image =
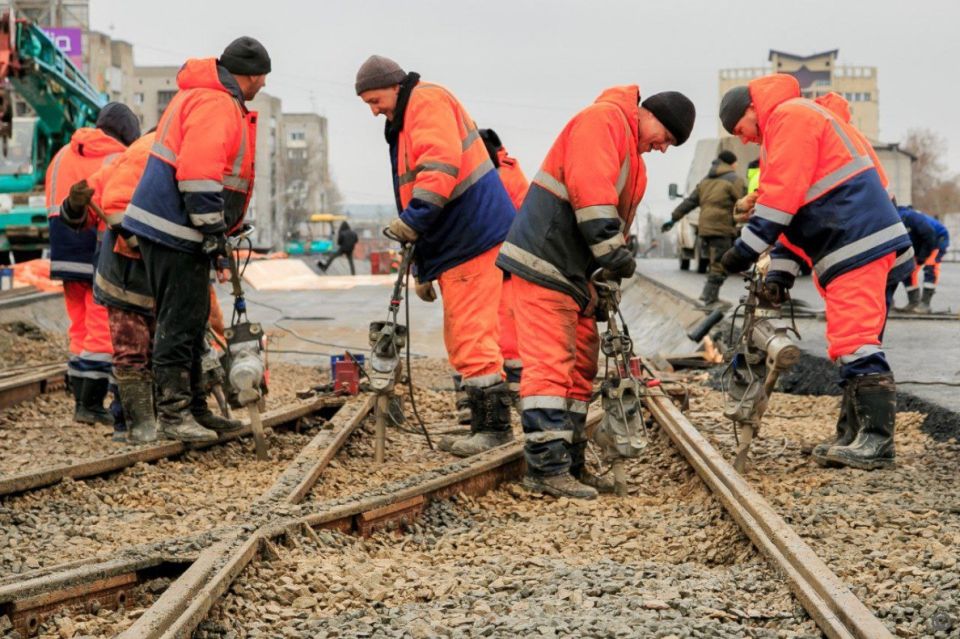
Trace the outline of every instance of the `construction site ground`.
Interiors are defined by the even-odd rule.
[[[820,632],[785,585],[658,428],[640,459],[629,462],[630,495],[583,502],[530,496],[516,484],[507,484],[483,496],[432,503],[416,525],[364,539],[322,530],[250,563],[193,634],[199,638],[274,637],[465,636],[821,637]],[[775,394],[744,476],[896,637],[949,637],[960,636],[960,493],[957,488],[960,420],[931,438],[922,412],[902,410],[898,416],[898,463],[896,469],[874,472],[820,469],[808,457],[811,446],[831,433],[838,408],[837,397]],[[271,461],[256,462],[248,440],[90,480],[74,481],[0,500],[0,577],[215,525],[252,502],[312,434],[283,431],[271,437]],[[277,402],[310,385],[326,382],[330,354],[367,353],[367,323],[385,318],[390,287],[370,286],[336,291],[248,292],[250,318],[264,323],[271,338]],[[56,459],[109,450],[108,431],[69,424],[69,400],[55,393],[0,412],[0,465],[4,474]],[[407,430],[389,429],[386,466],[373,467],[372,420],[367,419],[342,448],[305,500],[311,503],[349,495],[451,462],[451,456],[428,450],[406,402]],[[413,374],[420,413],[435,435],[455,428],[452,387],[442,339],[442,308],[411,299]],[[684,337],[685,327],[702,315],[677,297],[638,279],[624,294],[624,313],[642,353],[691,353],[696,346]],[[939,352],[956,344],[956,322],[897,320],[887,330],[892,362],[925,362],[900,376],[956,378],[952,363]],[[42,637],[109,637],[131,625],[170,582],[161,578],[144,586],[120,611],[84,608],[63,613],[43,624]],[[730,460],[734,446],[730,423],[721,416],[722,399],[704,371],[687,374],[691,390],[689,420]],[[675,260],[641,260],[640,270],[695,299],[704,276],[679,272]],[[823,321],[803,320],[804,349],[822,357]],[[909,388],[948,408],[960,402],[935,387]],[[38,335],[17,327],[8,331],[15,348]],[[796,293],[819,309],[817,294],[802,280]],[[721,295],[733,301],[741,284],[731,278]],[[950,289],[944,284],[935,305],[951,305]],[[229,322],[229,290],[220,286],[221,302]],[[939,349],[930,335],[942,335]]]

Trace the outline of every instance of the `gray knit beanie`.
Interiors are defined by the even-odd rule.
[[[357,95],[369,90],[385,88],[401,83],[406,76],[406,72],[393,60],[384,56],[372,55],[362,64],[357,73],[355,87]]]
[[[738,86],[727,91],[721,100],[719,112],[719,117],[725,130],[732,135],[736,125],[743,116],[752,102],[747,86]]]

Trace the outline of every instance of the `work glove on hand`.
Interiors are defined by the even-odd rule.
[[[672,229],[675,224],[675,223],[672,219],[663,223],[661,227],[661,233],[665,233]]]
[[[755,260],[742,254],[735,246],[727,250],[721,258],[721,263],[725,270],[729,274],[742,273],[751,267]]]
[[[760,297],[774,307],[778,307],[783,304],[787,297],[787,293],[788,289],[780,282],[766,279],[760,291]]]
[[[422,300],[429,303],[434,302],[437,298],[437,296],[434,288],[432,282],[428,281],[423,283],[417,283],[415,289],[417,296]]]
[[[415,242],[418,238],[418,233],[408,225],[401,218],[396,218],[387,226],[390,233],[402,242]]]
[[[72,228],[77,229],[83,226],[87,218],[87,208],[91,202],[95,190],[89,186],[86,180],[81,180],[71,186],[68,196],[61,206],[61,215],[62,221]]]
[[[228,257],[228,250],[226,236],[222,233],[216,234],[204,234],[201,248],[202,252],[211,258],[224,257]]]
[[[617,279],[627,279],[633,276],[636,270],[636,261],[630,251],[624,247],[620,247],[614,251],[603,270],[603,277],[608,280]]]

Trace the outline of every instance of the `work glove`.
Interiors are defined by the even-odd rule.
[[[665,233],[672,229],[675,224],[675,223],[672,219],[663,223],[661,227],[661,233]]]
[[[603,274],[604,279],[611,280],[616,279],[618,280],[631,278],[636,270],[636,261],[630,251],[624,247],[620,247],[614,251],[603,270]]]
[[[95,190],[89,186],[86,180],[81,180],[71,186],[68,197],[68,201],[71,211],[77,214],[81,214],[91,202]]]
[[[211,258],[224,257],[228,257],[228,250],[226,236],[221,232],[216,234],[204,234],[201,248],[202,252]]]
[[[786,300],[788,288],[778,281],[766,279],[760,291],[760,296],[767,302],[774,307],[779,307]]]
[[[432,282],[428,281],[423,283],[417,283],[415,289],[417,296],[422,300],[429,303],[434,302],[437,298],[437,296],[434,288]]]
[[[756,260],[742,254],[736,247],[732,247],[725,252],[721,259],[721,263],[725,270],[728,274],[741,273],[748,270]]]
[[[408,225],[401,218],[397,218],[390,222],[388,229],[390,233],[402,242],[414,243],[418,238],[418,233]]]

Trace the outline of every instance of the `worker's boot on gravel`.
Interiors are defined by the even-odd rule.
[[[719,295],[724,279],[722,276],[709,275],[705,284],[701,295],[702,303],[697,307],[707,310],[721,309],[729,306],[729,304],[720,300]]]
[[[821,442],[814,447],[811,456],[817,464],[823,467],[838,467],[838,464],[827,459],[826,455],[831,446],[847,446],[855,439],[859,428],[853,404],[853,387],[851,383],[846,383],[840,406],[840,414],[837,421],[835,437]]]
[[[132,369],[116,369],[114,373],[116,377],[125,420],[128,426],[128,438],[130,443],[137,444],[150,443],[157,440],[157,424],[154,412],[154,393],[152,375],[147,371]]]
[[[913,312],[920,303],[921,292],[919,288],[915,289],[907,289],[908,302],[905,306],[894,309],[898,312],[906,313]]]
[[[177,367],[159,367],[155,371],[159,398],[157,404],[160,437],[187,442],[195,442],[214,441],[218,439],[217,433],[202,426],[195,420],[190,410],[192,395],[190,388],[190,370]]]
[[[462,457],[474,455],[507,443],[513,439],[510,418],[510,408],[511,404],[509,387],[505,381],[487,387],[465,386],[471,412],[471,436],[455,441],[449,448],[450,453]]]
[[[892,467],[895,457],[894,433],[896,412],[896,387],[892,373],[883,373],[856,377],[847,383],[853,386],[852,408],[855,412],[859,427],[856,438],[848,446],[833,446],[826,452],[826,457],[829,461],[864,470],[869,470]]]
[[[922,292],[922,298],[920,302],[913,310],[914,313],[923,315],[931,313],[931,302],[936,290],[932,288],[925,288]]]
[[[206,397],[202,388],[195,386],[192,391],[192,395],[190,407],[190,412],[193,417],[200,425],[217,433],[233,433],[242,429],[243,424],[240,420],[227,418],[216,414],[210,410]]]
[[[530,475],[524,476],[522,487],[531,492],[550,495],[556,497],[565,497],[588,500],[597,498],[598,490],[579,481],[567,472],[554,475],[544,476]]]
[[[568,411],[574,428],[573,437],[573,443],[568,446],[571,458],[570,475],[582,484],[593,488],[600,493],[613,493],[615,488],[612,478],[606,475],[597,475],[586,469],[585,454],[588,443],[586,436],[586,414]]]
[[[80,400],[75,412],[74,421],[86,424],[99,424],[112,426],[115,420],[108,410],[104,408],[103,403],[107,393],[109,382],[107,378],[73,378],[80,383]]]
[[[119,390],[116,384],[110,383],[109,389],[112,399],[108,409],[114,420],[113,428],[112,441],[118,443],[128,443],[128,429],[119,394]]]
[[[457,420],[459,425],[471,425],[471,414],[470,405],[465,388],[462,383],[462,376],[455,373],[452,377],[455,389],[455,403],[457,414]]]

